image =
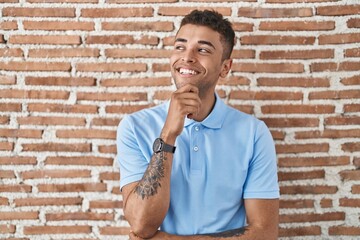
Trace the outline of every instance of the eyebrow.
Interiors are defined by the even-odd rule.
[[[203,40],[199,40],[198,43],[200,44],[204,44],[209,46],[215,49],[216,49],[215,47],[211,42]],[[187,39],[182,38],[179,38],[175,39],[175,42],[187,42]]]

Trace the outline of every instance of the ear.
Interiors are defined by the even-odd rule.
[[[220,74],[218,75],[222,78],[225,78],[231,69],[232,63],[232,59],[225,59],[222,64],[222,68]]]

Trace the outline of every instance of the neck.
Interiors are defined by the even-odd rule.
[[[205,96],[201,96],[201,108],[199,114],[197,114],[194,118],[195,121],[200,122],[204,120],[211,112],[215,104],[216,99],[214,91],[213,93],[208,94]]]

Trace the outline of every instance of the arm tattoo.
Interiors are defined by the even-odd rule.
[[[135,186],[134,192],[138,194],[142,199],[147,198],[156,194],[159,187],[161,187],[160,181],[164,176],[164,162],[166,159],[165,153],[163,152],[159,152],[161,153],[154,154],[144,174],[142,179],[141,179],[136,187]]]
[[[243,235],[247,229],[245,228],[247,227],[240,227],[242,228],[233,229],[222,232],[209,234],[203,234],[205,235],[216,238],[222,237],[223,238],[229,238],[231,237]]]

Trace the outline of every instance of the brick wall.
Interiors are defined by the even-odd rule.
[[[231,0],[227,2],[210,0],[0,0],[0,239],[113,239],[128,233],[129,229],[122,212],[122,199],[119,189],[119,175],[116,161],[115,136],[117,124],[125,114],[160,103],[165,100],[174,89],[169,73],[168,60],[173,38],[182,16],[195,8],[214,8],[226,16],[234,23],[237,39],[235,48],[233,69],[228,79],[220,81],[218,91],[228,104],[264,120],[271,130],[276,141],[281,191],[280,235],[285,239],[357,239],[360,235],[360,6],[359,0]]]

